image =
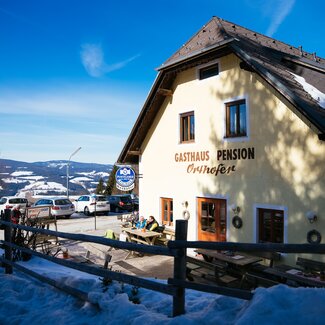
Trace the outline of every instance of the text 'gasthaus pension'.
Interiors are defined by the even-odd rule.
[[[180,163],[184,162],[189,163],[187,167],[187,173],[211,174],[216,176],[224,174],[230,174],[236,171],[236,165],[234,164],[219,163],[217,166],[210,166],[206,164],[201,164],[201,162],[208,162],[211,160],[224,161],[237,160],[251,160],[255,159],[255,147],[250,147],[248,148],[222,149],[217,150],[213,156],[211,155],[209,150],[203,151],[181,152],[175,153],[174,160],[175,158],[175,162]]]

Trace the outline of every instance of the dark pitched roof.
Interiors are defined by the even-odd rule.
[[[294,111],[314,132],[318,134],[320,139],[325,140],[325,109],[306,91],[301,83],[297,81],[296,75],[303,77],[307,83],[315,87],[325,94],[325,60],[313,54],[305,52],[301,47],[297,48],[219,18],[214,17],[204,26],[185,44],[158,68],[159,73],[141,112],[119,157],[118,162],[136,162],[137,157],[132,155],[132,151],[138,151],[145,136],[152,123],[157,111],[165,98],[165,94],[161,90],[170,88],[177,73],[190,67],[230,53],[236,54],[242,61],[241,67],[257,73],[288,100],[293,106]]]

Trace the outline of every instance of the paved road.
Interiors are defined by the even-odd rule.
[[[122,216],[122,214],[111,213],[106,216],[86,216],[81,213],[74,213],[70,219],[58,219],[57,221],[58,231],[74,233],[80,233],[102,235],[102,237],[107,229],[111,229],[120,234],[120,220],[117,219],[117,216]]]
[[[117,271],[142,277],[165,279],[172,277],[173,269],[173,258],[165,256],[151,255],[147,255],[140,257],[136,254],[130,258],[125,259],[129,252],[121,249],[113,249],[108,252],[113,257],[109,265],[113,271]],[[121,232],[121,221],[116,217],[123,214],[110,213],[108,216],[95,216],[86,216],[82,214],[73,214],[70,219],[58,219],[57,224],[58,231],[77,234],[79,233],[100,236],[104,236],[106,230],[111,229],[118,234]],[[86,257],[89,250],[89,259],[96,264],[104,266],[105,256],[109,247],[102,245],[91,243],[78,242],[60,238],[60,245],[66,248],[71,256],[81,256]],[[3,231],[0,231],[0,239],[3,239]],[[52,226],[49,230],[54,230]]]
[[[173,260],[171,257],[163,256],[157,256],[147,255],[140,257],[136,254],[131,258],[125,259],[128,254],[128,251],[117,249],[109,250],[109,254],[113,257],[110,263],[112,270],[143,277],[153,277],[161,279],[166,279],[172,276],[173,268]],[[94,216],[87,217],[82,214],[73,214],[70,219],[59,219],[57,223],[58,225],[58,231],[73,233],[80,233],[99,236],[104,236],[106,230],[111,229],[119,235],[121,231],[121,221],[116,217],[122,215],[110,213],[108,216]],[[73,255],[86,256],[88,251],[89,257],[92,262],[100,265],[104,265],[105,254],[107,253],[108,248],[107,246],[91,243],[74,242],[67,240],[60,240],[64,246],[68,248],[69,252]],[[96,230],[95,227],[95,221],[96,223]]]

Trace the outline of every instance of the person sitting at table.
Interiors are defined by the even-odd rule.
[[[135,225],[137,229],[142,229],[146,227],[147,220],[142,216],[138,219],[140,220],[135,224],[137,225]]]
[[[146,224],[146,229],[150,231],[154,231],[157,227],[158,229],[159,224],[158,223],[154,217],[155,216],[149,216],[149,218]]]

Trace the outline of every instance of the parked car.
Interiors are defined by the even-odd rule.
[[[85,195],[81,196],[73,203],[75,207],[76,212],[81,212],[88,216],[88,215],[96,213],[108,213],[110,210],[110,205],[107,201],[107,200],[106,196],[102,195]]]
[[[29,203],[27,199],[14,196],[4,196],[6,197],[1,197],[0,202],[0,215],[6,209],[11,209],[17,204],[19,204],[21,213],[25,214],[25,210],[29,205]]]
[[[107,199],[111,207],[111,211],[117,212],[117,213],[121,212],[126,211],[130,212],[134,210],[134,205],[131,198],[130,194],[124,194],[126,195],[121,194],[123,195],[112,195],[107,197]]]
[[[139,210],[139,197],[135,194],[131,193],[133,194],[130,194],[133,205],[133,209],[137,211]]]
[[[68,198],[64,197],[53,197],[49,198],[42,198],[36,201],[33,205],[33,207],[36,207],[47,206],[51,207],[51,215],[56,217],[60,217],[64,216],[66,218],[70,218],[70,217],[75,211],[74,205],[73,204]]]

